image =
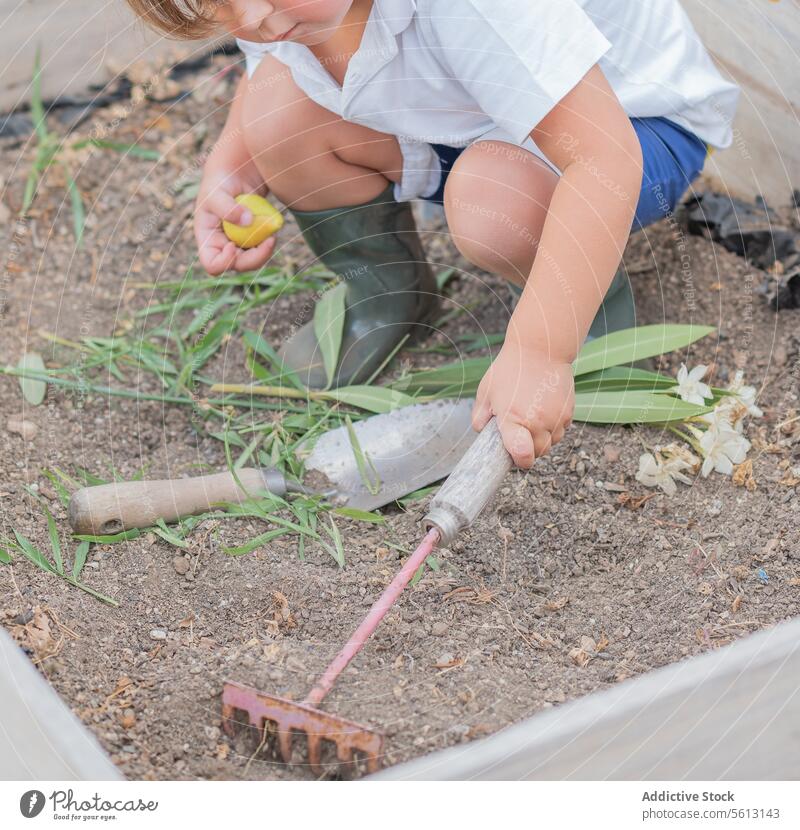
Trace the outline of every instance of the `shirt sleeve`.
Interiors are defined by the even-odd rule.
[[[576,0],[428,0],[417,5],[421,26],[440,63],[463,86],[485,114],[520,144],[531,131],[598,61],[612,46]]]

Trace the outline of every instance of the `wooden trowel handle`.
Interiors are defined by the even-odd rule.
[[[286,480],[278,470],[270,469],[243,468],[236,473],[245,490],[241,489],[230,472],[186,479],[122,482],[83,488],[72,495],[68,510],[69,523],[76,533],[90,535],[110,535],[129,529],[150,527],[159,519],[169,522],[211,509],[213,505],[225,502],[239,503],[250,497],[268,492],[283,496],[287,490]]]

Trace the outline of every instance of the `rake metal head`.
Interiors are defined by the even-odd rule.
[[[263,731],[267,725],[275,726],[280,755],[287,764],[292,763],[292,741],[294,732],[304,732],[307,738],[308,763],[315,775],[322,775],[322,756],[323,740],[335,744],[338,763],[355,769],[356,752],[364,758],[368,772],[375,772],[379,769],[383,746],[383,735],[358,723],[328,713],[307,704],[267,694],[233,681],[226,681],[223,686],[222,705],[223,727],[228,734],[233,734],[236,722],[234,716],[236,710],[246,712],[251,726]]]

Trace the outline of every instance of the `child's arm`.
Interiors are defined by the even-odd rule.
[[[599,67],[595,66],[530,133],[545,155],[563,172],[551,200],[534,264],[521,297],[509,323],[504,346],[480,384],[472,424],[480,430],[494,413],[497,417],[504,443],[517,465],[526,468],[558,441],[571,421],[574,404],[574,388],[571,365],[577,355],[618,266],[632,226],[643,176],[641,150],[634,129]]]
[[[204,165],[202,179],[196,204],[194,226],[200,262],[210,274],[217,275],[231,269],[243,271],[258,269],[269,259],[274,248],[276,238],[270,237],[258,246],[248,250],[240,249],[224,235],[221,225],[222,219],[247,226],[252,220],[251,212],[235,202],[235,197],[243,193],[266,194],[267,188],[252,159],[243,139],[241,103],[247,84],[247,75],[240,82],[230,108],[224,129]]]

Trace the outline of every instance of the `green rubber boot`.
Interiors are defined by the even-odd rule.
[[[319,260],[347,285],[345,319],[337,369],[331,385],[335,387],[364,382],[374,373],[406,334],[421,335],[439,307],[439,296],[434,276],[427,262],[415,224],[410,202],[396,202],[391,183],[379,196],[365,204],[317,211],[292,211],[305,240]],[[284,346],[280,354],[285,368],[292,370],[308,388],[324,388],[329,386],[312,320],[299,329]]]
[[[613,332],[636,326],[635,303],[629,279],[621,267],[615,275],[611,283],[591,325],[585,343]],[[509,282],[514,298],[514,305],[521,294],[523,289]]]

